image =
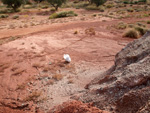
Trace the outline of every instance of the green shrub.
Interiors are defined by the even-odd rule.
[[[43,9],[45,9],[49,8],[49,7],[45,5],[45,6],[40,7]]]
[[[53,7],[52,9],[49,10],[52,11],[54,11],[52,12],[56,11]]]
[[[104,6],[100,6],[98,7],[100,12],[104,12],[105,11],[105,7]]]
[[[111,8],[115,6],[112,4],[106,4],[106,6],[105,4],[106,8]]]
[[[150,24],[150,20],[149,21],[148,19],[147,24]]]
[[[77,14],[72,11],[67,11],[69,12],[62,12],[58,13],[54,13],[48,18],[51,19],[57,18],[70,17],[77,16]]]
[[[149,14],[145,14],[142,16],[146,17],[149,17]]]
[[[91,3],[94,3],[97,7],[104,4],[107,0],[91,0]]]
[[[117,29],[126,29],[127,28],[127,24],[122,22],[119,22],[117,26]]]
[[[70,6],[75,8],[78,9],[82,8],[86,8],[89,4],[87,1],[81,1],[75,4],[71,4]]]
[[[146,0],[138,0],[139,4],[140,2],[145,3],[148,1]]]
[[[138,1],[134,1],[134,4],[138,4]]]
[[[141,27],[146,27],[146,25],[138,22],[136,24]]]
[[[127,11],[130,12],[134,12],[134,9],[132,8],[128,8]]]
[[[16,15],[11,18],[15,19],[18,19],[19,17],[20,16]]]
[[[125,37],[134,38],[138,38],[139,37],[139,33],[134,29],[129,29],[122,35]]]
[[[27,4],[29,5],[24,5],[24,7],[22,8],[27,9],[32,9],[38,7],[34,4],[30,4],[32,5]]]
[[[50,15],[49,19],[51,19],[58,18],[58,14],[56,13],[52,13],[54,14]]]
[[[134,26],[134,24],[128,24],[129,29],[130,28],[133,28]]]
[[[129,2],[127,1],[122,2],[125,4],[129,4]]]
[[[85,8],[88,10],[99,10],[99,8],[94,5],[89,5]]]
[[[0,14],[0,18],[8,18],[8,15],[4,14],[2,14],[1,16]]]
[[[10,9],[11,8],[8,8],[0,10],[0,14],[5,14],[10,13],[14,13],[14,10]]]

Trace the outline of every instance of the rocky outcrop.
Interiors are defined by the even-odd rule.
[[[79,101],[73,101],[69,102],[66,102],[61,105],[58,106],[50,110],[48,113],[109,113],[109,112],[101,110],[97,108],[92,106],[92,104],[86,104]]]
[[[142,38],[135,40],[134,41],[130,43],[117,54],[115,58],[115,65],[105,73],[99,77],[95,79],[89,84],[85,87],[90,90],[90,92],[88,91],[79,99],[85,102],[89,102],[94,101],[95,105],[101,109],[105,109],[116,112],[123,113],[136,113],[136,112],[140,113],[140,109],[142,108],[144,109],[150,98],[150,32],[147,32]]]

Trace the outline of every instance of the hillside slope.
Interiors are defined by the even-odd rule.
[[[143,37],[134,41],[130,43],[116,55],[115,60],[115,65],[105,73],[97,78],[95,78],[92,82],[85,87],[89,90],[79,99],[85,102],[93,102],[98,108],[121,113],[134,113],[138,112],[139,113],[143,113],[145,109],[146,110],[148,111],[148,107],[145,107],[150,103],[148,102],[150,95],[150,32],[147,32]]]

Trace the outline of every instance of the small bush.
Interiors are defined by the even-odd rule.
[[[0,14],[0,18],[8,18],[8,15],[4,14],[2,14],[1,16]]]
[[[53,8],[49,10],[53,12],[55,11],[57,11]]]
[[[70,11],[66,12],[54,13],[48,18],[50,19],[61,18],[66,17],[70,17],[77,16],[77,14],[72,11]]]
[[[19,17],[20,16],[16,15],[11,18],[15,19],[18,19]]]
[[[149,21],[148,19],[147,24],[150,24],[150,20]]]
[[[136,26],[135,29],[136,30],[141,34],[139,35],[144,35],[147,31],[148,30],[144,28],[139,26]]]
[[[129,4],[129,2],[127,1],[122,2],[125,4]]]
[[[45,9],[50,8],[47,6],[43,6],[40,8]]]
[[[146,25],[142,23],[137,22],[136,24],[141,27],[146,27]]]
[[[99,10],[98,6],[97,8],[96,5],[90,5],[85,8],[88,10]]]
[[[125,37],[134,38],[138,38],[139,37],[139,33],[134,29],[129,29],[122,35]]]
[[[91,0],[91,3],[94,3],[97,7],[104,4],[107,0]]]
[[[136,25],[132,24],[128,24],[129,29],[130,28],[132,28]]]
[[[149,17],[149,14],[145,14],[142,16],[146,17]]]
[[[105,7],[104,6],[100,6],[98,7],[100,12],[104,12],[105,11]]]
[[[74,34],[78,34],[78,31],[74,31]]]
[[[106,8],[111,8],[115,6],[112,4],[106,4]]]
[[[134,12],[134,9],[132,8],[128,8],[127,11],[130,12]]]
[[[117,29],[126,29],[127,28],[127,24],[122,22],[119,22],[117,26]]]

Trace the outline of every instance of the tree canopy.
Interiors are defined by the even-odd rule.
[[[9,5],[7,6],[13,8],[14,11],[18,11],[16,10],[22,5],[23,1],[24,0],[2,0],[3,4]]]
[[[54,10],[58,10],[58,6],[59,8],[64,2],[65,4],[66,0],[46,0],[56,9]]]

